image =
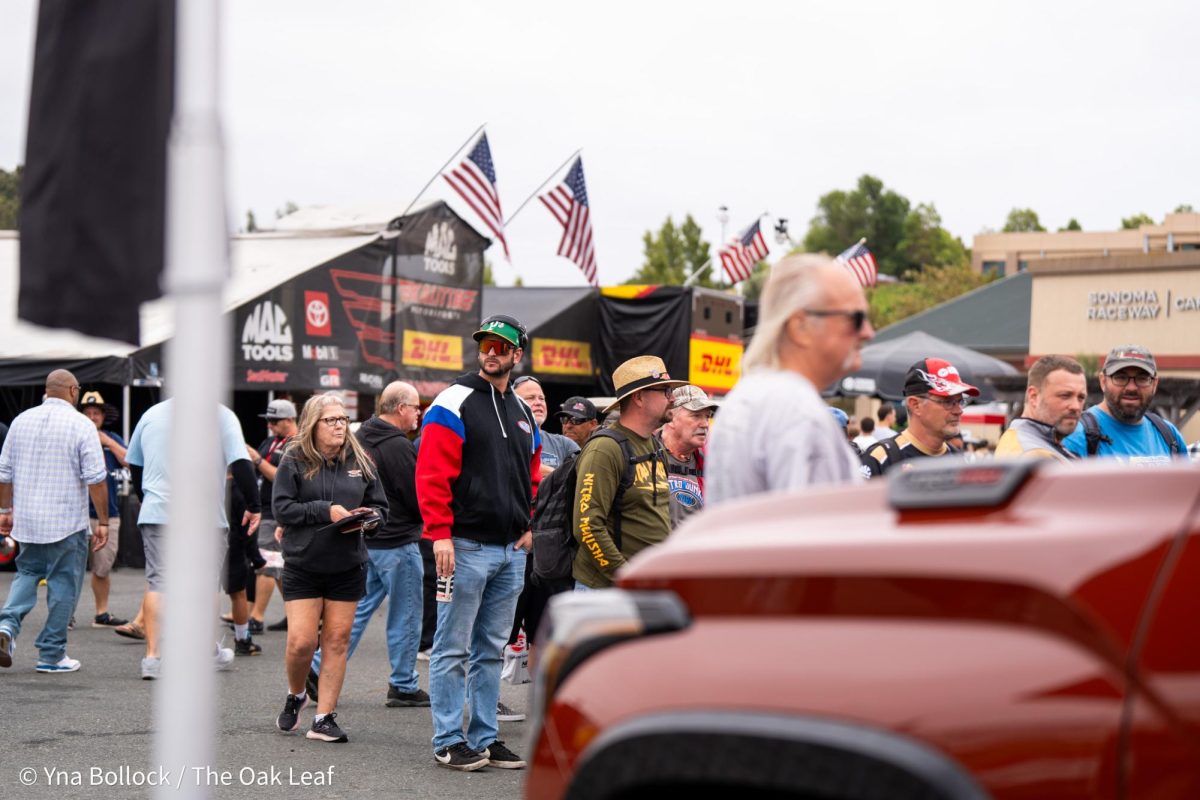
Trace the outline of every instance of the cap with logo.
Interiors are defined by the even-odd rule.
[[[105,402],[100,392],[96,391],[90,391],[83,393],[79,403],[80,410],[90,407],[96,407],[101,409],[104,414],[104,424],[111,424],[116,421],[118,414],[116,407],[109,403]]]
[[[576,422],[596,420],[598,415],[595,405],[585,397],[575,396],[567,399],[562,405],[560,411],[556,412],[557,417],[569,417]]]
[[[612,375],[617,400],[601,411],[606,415],[618,407],[621,400],[638,391],[657,386],[676,387],[686,385],[686,381],[671,379],[662,359],[654,356],[642,355],[628,360],[617,367]]]
[[[685,385],[673,390],[671,407],[695,411],[701,411],[717,408],[719,404],[710,399],[703,389],[694,385]]]
[[[962,380],[956,367],[946,360],[935,358],[927,358],[919,361],[910,367],[906,375],[903,396],[926,395],[942,397],[951,397],[963,394],[978,396],[981,392],[974,386],[966,383]]]
[[[1107,377],[1122,369],[1130,366],[1140,368],[1153,376],[1157,376],[1157,367],[1155,359],[1147,348],[1137,345],[1120,345],[1112,349],[1108,355],[1104,364],[1103,371]]]
[[[474,341],[479,341],[485,336],[490,335],[498,337],[516,347],[524,348],[526,335],[524,327],[519,321],[506,315],[493,315],[483,320],[479,328],[473,335]]]
[[[296,407],[291,401],[284,399],[270,401],[266,413],[257,416],[272,421],[298,418]]]

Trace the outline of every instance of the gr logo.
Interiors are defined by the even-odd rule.
[[[248,361],[293,361],[292,333],[287,317],[281,308],[270,300],[266,300],[253,308],[244,325],[241,344],[243,352],[243,358]]]
[[[426,270],[437,274],[454,275],[457,258],[457,250],[453,228],[447,222],[438,222],[433,225],[426,237],[424,259],[424,266]]]

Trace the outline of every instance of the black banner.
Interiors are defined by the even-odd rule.
[[[235,313],[235,389],[302,389],[316,391],[346,389],[375,394],[397,377],[414,383],[425,398],[433,395],[474,361],[471,337],[479,322],[484,250],[488,242],[441,202],[392,224],[395,229],[372,243],[309,270],[240,307]]]
[[[612,371],[624,361],[639,355],[653,355],[662,358],[671,376],[688,381],[689,361],[689,340],[691,328],[691,293],[682,287],[660,286],[633,293],[627,291],[635,287],[616,287],[602,290],[599,306],[599,328],[597,338],[597,364],[602,392],[607,395],[613,394]]]

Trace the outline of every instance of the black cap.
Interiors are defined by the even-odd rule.
[[[586,398],[581,396],[576,396],[568,399],[563,403],[559,412],[556,412],[556,416],[560,417],[567,416],[578,422],[597,419],[597,410],[593,403]]]

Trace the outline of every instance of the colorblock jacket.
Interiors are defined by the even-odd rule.
[[[515,541],[529,529],[533,498],[540,475],[541,436],[530,409],[509,389],[502,394],[477,374],[466,374],[442,391],[425,413],[416,469],[417,495],[426,538],[434,541],[454,536],[492,544],[505,544]]]

